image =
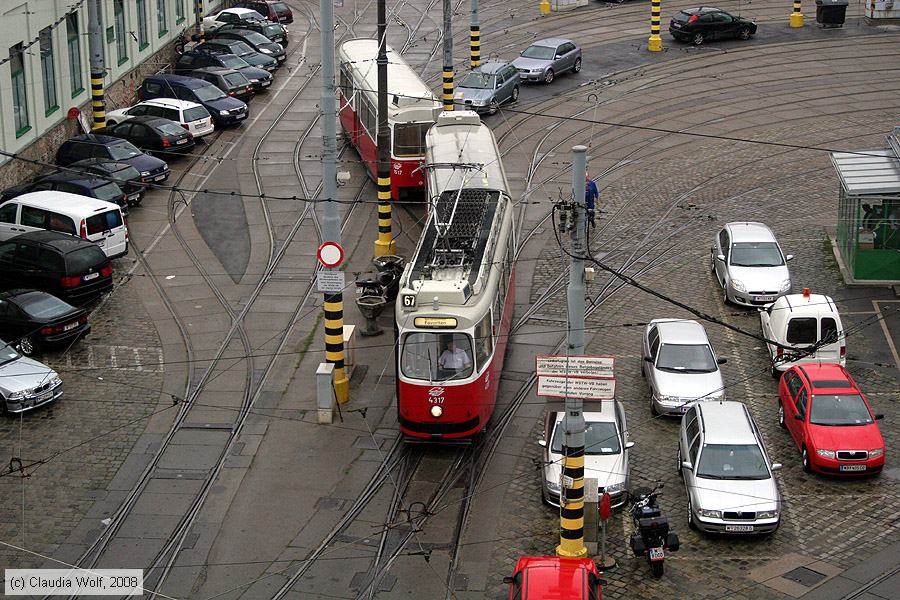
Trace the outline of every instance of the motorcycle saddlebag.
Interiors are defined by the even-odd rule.
[[[669,531],[668,519],[665,517],[655,517],[653,518],[643,518],[639,519],[639,529],[647,535],[653,535],[661,539],[665,539]]]
[[[680,546],[680,541],[676,532],[670,531],[666,538],[666,548],[671,551],[678,551]]]
[[[631,534],[630,545],[635,557],[641,557],[645,552],[647,550],[640,532],[636,531]]]

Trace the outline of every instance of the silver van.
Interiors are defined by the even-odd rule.
[[[128,251],[127,223],[120,207],[112,203],[66,192],[50,191],[39,191],[20,195],[0,205],[0,241],[5,241],[18,235],[33,231],[48,230],[71,234],[96,243],[110,259],[126,255]]]

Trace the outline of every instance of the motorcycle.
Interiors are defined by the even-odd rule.
[[[658,497],[663,486],[661,482],[652,489],[640,488],[633,491],[630,511],[635,530],[631,535],[630,544],[635,557],[644,556],[649,564],[651,572],[654,578],[660,578],[663,574],[666,551],[673,552],[678,551],[680,544],[677,534],[669,528],[668,519],[663,516],[658,505]]]

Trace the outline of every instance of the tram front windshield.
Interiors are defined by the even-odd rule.
[[[464,379],[472,375],[474,368],[471,337],[463,333],[445,333],[415,332],[406,334],[403,340],[401,355],[401,366],[403,375],[409,378],[431,381],[447,381],[457,379]]]
[[[394,155],[399,157],[418,156],[424,156],[426,147],[425,139],[427,131],[433,123],[429,122],[427,123],[413,123],[395,124],[393,128],[393,149]]]

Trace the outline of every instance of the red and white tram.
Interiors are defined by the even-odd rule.
[[[395,201],[412,193],[423,195],[426,175],[421,168],[425,155],[425,136],[441,109],[441,104],[428,87],[398,53],[387,47],[388,71],[388,122],[391,144],[391,195]],[[377,41],[373,39],[355,39],[342,43],[338,50],[340,69],[339,85],[340,121],[345,132],[365,163],[370,177],[377,179],[378,155],[376,142],[377,138]]]
[[[514,301],[514,212],[498,148],[491,130],[471,111],[443,112],[426,136],[426,160],[430,213],[416,251],[404,272],[396,305],[398,418],[401,431],[406,437],[432,441],[463,440],[479,433],[487,426],[496,402]]]

